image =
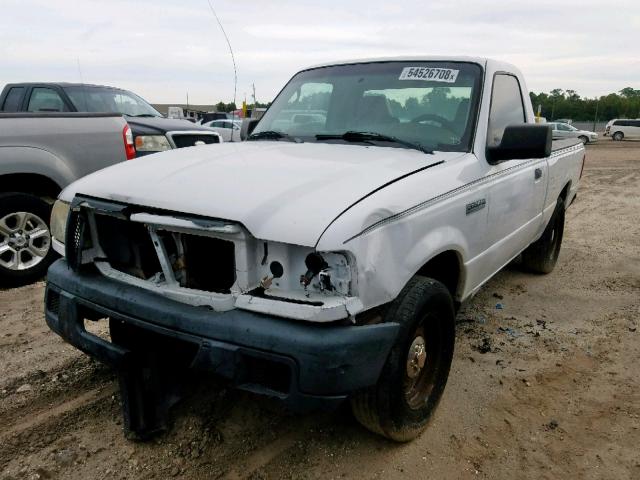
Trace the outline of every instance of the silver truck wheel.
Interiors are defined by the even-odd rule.
[[[6,215],[0,219],[0,265],[10,270],[23,270],[32,268],[45,259],[51,246],[51,238],[48,226],[40,217],[29,212],[17,212]]]
[[[0,284],[7,286],[17,286],[30,283],[41,277],[55,257],[51,245],[51,236],[47,220],[50,212],[50,206],[40,198],[30,195],[19,193],[11,193],[0,195]]]

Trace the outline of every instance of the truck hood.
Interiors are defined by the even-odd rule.
[[[278,141],[254,141],[193,147],[169,151],[118,164],[83,178],[69,186],[60,197],[69,202],[77,193],[130,204],[235,221],[244,225],[255,238],[314,247],[327,226],[356,202],[389,183],[443,161],[462,155],[454,152],[430,154],[403,148],[319,143],[297,143]]]
[[[212,131],[207,128],[193,123],[189,121],[180,119],[172,119],[161,117],[139,117],[125,116],[126,121],[130,126],[135,136],[142,135],[164,134],[169,131],[194,131],[198,130],[207,131]]]

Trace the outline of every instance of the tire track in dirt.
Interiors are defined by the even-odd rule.
[[[79,395],[74,396],[52,406],[46,406],[38,410],[30,411],[18,419],[19,423],[2,432],[0,436],[0,444],[2,448],[0,452],[0,467],[4,467],[15,457],[27,451],[40,451],[53,443],[66,432],[77,428],[77,418],[96,418],[88,413],[93,409],[101,410],[110,403],[112,397],[117,391],[115,383],[93,389]]]
[[[243,459],[242,469],[237,466],[233,467],[225,474],[221,478],[225,480],[239,480],[252,477],[257,472],[269,464],[275,459],[293,447],[299,442],[309,435],[310,429],[326,422],[327,420],[326,415],[321,418],[307,418],[297,424],[295,430],[290,430],[272,442],[253,452],[247,457]]]
[[[41,426],[53,420],[57,417],[65,415],[84,406],[111,396],[117,392],[117,388],[115,384],[104,387],[99,387],[73,397],[56,405],[48,406],[37,412],[30,411],[27,415],[23,415],[15,420],[14,424],[0,434],[0,443],[5,443],[7,439],[13,436]]]

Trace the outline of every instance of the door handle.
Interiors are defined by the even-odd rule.
[[[541,168],[536,168],[534,172],[535,180],[537,180],[541,178],[543,173]]]

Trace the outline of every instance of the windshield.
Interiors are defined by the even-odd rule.
[[[324,67],[301,72],[294,76],[275,100],[253,131],[252,137],[272,139],[293,137],[302,141],[357,141],[358,137],[349,136],[345,139],[334,138],[349,132],[361,132],[374,133],[400,140],[406,144],[416,144],[430,150],[470,151],[481,81],[481,69],[477,64],[452,62],[426,62],[405,61],[356,64]],[[380,146],[404,146],[380,142]],[[284,135],[279,138],[274,132]]]
[[[78,111],[83,112],[101,113],[106,112],[115,112],[131,116],[150,116],[159,117],[163,116],[144,100],[140,97],[128,91],[104,87],[82,86],[69,86],[63,88]]]

